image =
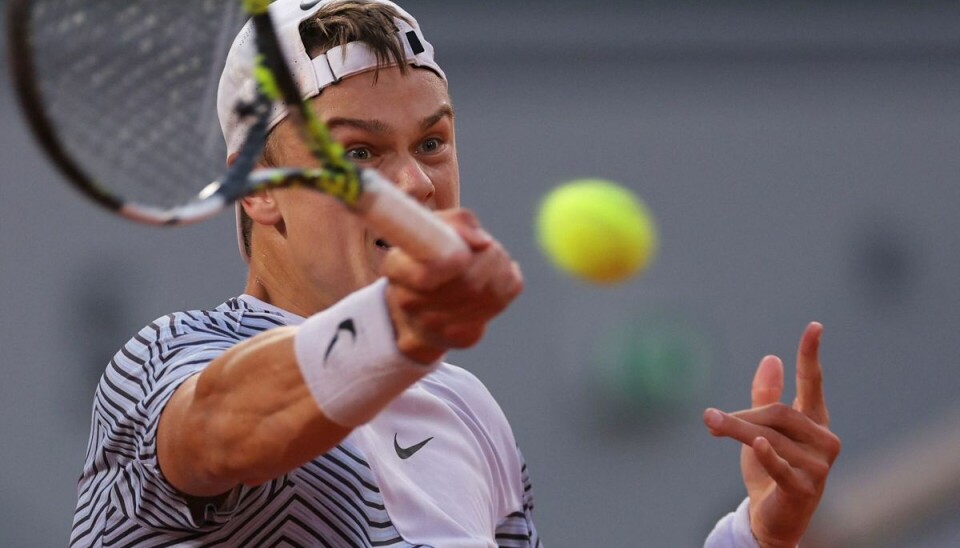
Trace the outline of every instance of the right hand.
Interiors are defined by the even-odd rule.
[[[395,331],[399,350],[410,359],[425,364],[436,362],[449,348],[465,348],[475,345],[482,337],[488,323],[508,306],[524,288],[520,269],[503,247],[484,230],[473,213],[465,209],[437,211],[437,215],[454,228],[467,244],[469,252],[441,262],[421,262],[394,246],[385,257],[381,272],[388,280],[386,299]]]

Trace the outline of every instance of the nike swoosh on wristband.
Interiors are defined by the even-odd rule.
[[[324,363],[328,359],[330,354],[332,351],[334,346],[338,340],[340,332],[343,331],[350,333],[354,341],[356,340],[356,331],[354,323],[350,317],[341,322],[338,326],[334,336],[330,342],[324,356]]]
[[[397,454],[400,459],[405,460],[411,457],[433,439],[433,437],[428,438],[412,446],[405,448],[401,447],[398,442],[398,434],[395,433],[394,446]]]
[[[300,4],[300,8],[304,11],[308,11],[320,2],[322,0],[303,0]]]

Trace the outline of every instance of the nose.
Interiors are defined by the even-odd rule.
[[[435,192],[435,188],[432,181],[424,169],[424,166],[414,157],[407,156],[402,159],[397,169],[393,175],[393,181],[399,188],[419,202],[426,204],[434,197]]]

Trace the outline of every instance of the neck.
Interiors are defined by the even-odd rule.
[[[303,283],[291,283],[291,276],[283,267],[265,268],[263,264],[264,257],[253,257],[251,261],[248,273],[244,292],[260,300],[297,315],[307,317],[330,306],[334,302],[323,298],[312,291],[298,290],[299,287],[304,287]]]

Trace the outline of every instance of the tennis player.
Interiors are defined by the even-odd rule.
[[[523,288],[521,273],[508,254],[459,203],[459,183],[453,111],[445,77],[415,19],[391,2],[278,0],[270,8],[299,86],[355,163],[376,168],[406,192],[438,213],[467,242],[469,251],[439,263],[424,264],[391,245],[332,199],[305,189],[268,190],[244,199],[238,212],[239,244],[250,268],[244,293],[211,310],[178,312],[156,320],[131,339],[110,362],[96,392],[90,442],[81,479],[71,545],[382,546],[488,547],[493,546],[539,546],[529,476],[508,422],[490,394],[472,374],[442,361],[448,349],[471,347]],[[840,444],[827,428],[816,353],[821,328],[812,324],[803,337],[798,365],[802,374],[797,410],[778,404],[784,368],[774,357],[763,360],[754,384],[754,409],[732,414],[709,410],[704,416],[711,433],[745,442],[743,470],[750,498],[720,522],[706,542],[711,546],[795,546],[816,506]],[[253,33],[245,26],[229,52],[219,89],[219,114],[231,162],[250,124],[232,111],[237,99],[252,95]],[[314,166],[282,105],[275,105],[262,166]]]

